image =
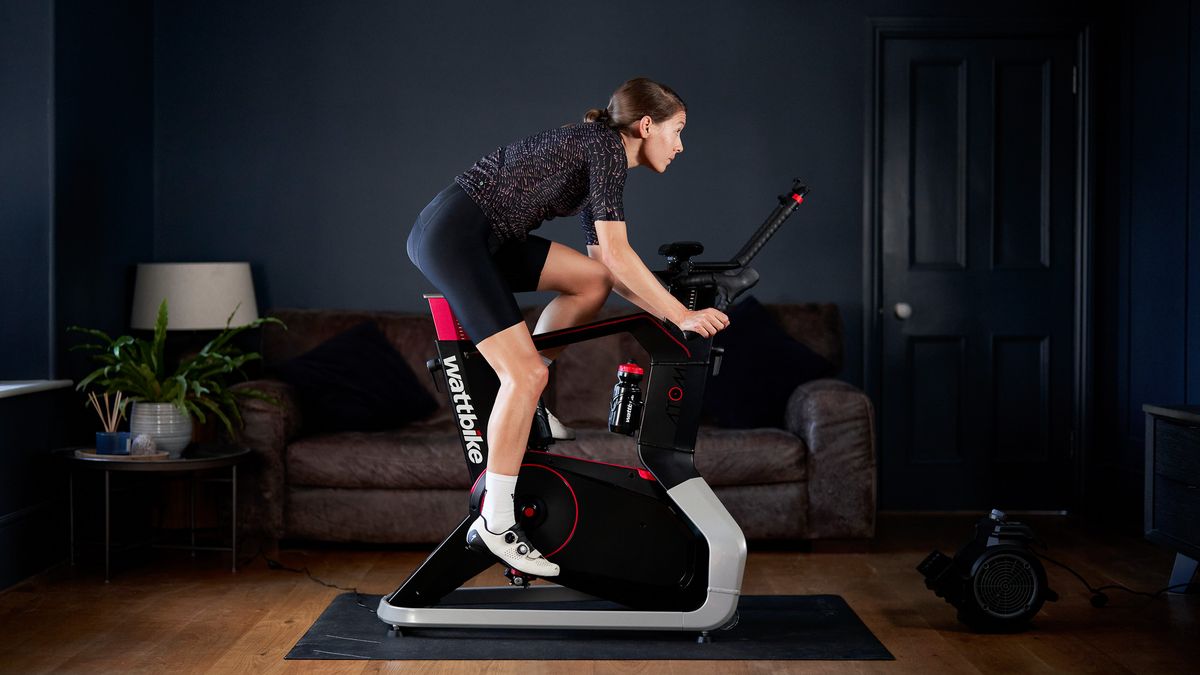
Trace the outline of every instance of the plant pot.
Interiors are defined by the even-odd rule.
[[[97,454],[117,455],[126,455],[130,454],[130,432],[96,432],[96,450]]]
[[[145,433],[153,437],[159,450],[168,452],[171,458],[179,458],[191,439],[192,433],[192,421],[189,414],[181,411],[172,403],[153,403],[134,401],[130,421],[130,432],[134,435]]]

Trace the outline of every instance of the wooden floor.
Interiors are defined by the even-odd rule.
[[[437,662],[285,661],[283,657],[340,590],[323,586],[301,574],[270,568],[260,556],[234,574],[229,571],[227,554],[201,553],[195,558],[160,549],[148,560],[116,569],[111,584],[103,582],[102,561],[88,560],[73,568],[64,565],[0,593],[0,672],[229,672],[233,673],[410,671],[417,672],[590,673],[595,672],[656,673],[873,672],[921,673],[1110,672],[1158,673],[1193,672],[1200,653],[1200,596],[1163,596],[1153,599],[1111,590],[1109,607],[1094,609],[1082,584],[1063,569],[1048,564],[1049,584],[1062,595],[1060,602],[1047,604],[1030,631],[1013,635],[979,635],[957,624],[953,608],[925,588],[915,567],[933,547],[951,555],[966,541],[973,517],[882,514],[877,538],[869,543],[820,545],[815,552],[751,549],[743,592],[747,594],[840,594],[895,657],[896,661],[590,662],[441,661]],[[1050,547],[1045,553],[1073,567],[1094,585],[1120,583],[1143,591],[1165,587],[1173,555],[1140,539],[1086,534],[1064,517],[1021,516]],[[285,566],[307,567],[317,578],[366,593],[389,593],[423,557],[422,552],[289,547],[272,552]],[[475,580],[484,586],[504,583],[497,570]]]

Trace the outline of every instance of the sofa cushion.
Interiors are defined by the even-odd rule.
[[[402,429],[377,432],[352,432],[313,435],[298,439],[288,446],[288,480],[291,485],[344,488],[383,488],[406,489],[469,488],[469,477],[461,446],[450,423],[418,423]],[[697,440],[695,464],[711,485],[769,484],[805,480],[806,449],[801,439],[786,431],[774,429],[735,430],[701,426]],[[551,445],[551,452],[589,460],[628,466],[638,466],[635,440],[597,427],[577,428],[577,440]]]
[[[403,358],[391,345],[373,321],[363,321],[303,354],[268,367],[268,372],[292,385],[296,391],[307,431],[375,430],[399,427],[409,422],[427,417],[437,409],[437,403],[421,385]]]
[[[415,424],[399,429],[370,432],[346,432],[308,435],[294,441],[287,447],[288,481],[290,485],[348,488],[467,488],[469,479],[461,446],[449,421],[434,424]]]
[[[725,348],[724,359],[718,376],[710,377],[705,393],[703,413],[715,420],[718,426],[730,428],[784,428],[784,411],[789,396],[799,384],[832,375],[836,369],[828,360],[787,334],[758,300],[751,295],[728,310],[730,326],[716,335],[713,346]]]

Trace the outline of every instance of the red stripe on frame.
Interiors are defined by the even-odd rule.
[[[632,320],[637,319],[644,319],[650,321],[661,330],[684,351],[685,355],[690,358],[691,354],[689,349],[677,339],[659,322],[655,321],[648,315],[635,315],[633,318],[629,317],[624,317],[604,322],[586,325],[586,326],[560,330],[555,332],[557,334],[568,334],[580,331]]]

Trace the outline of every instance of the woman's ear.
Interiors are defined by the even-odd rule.
[[[653,120],[650,116],[646,115],[638,121],[637,126],[639,137],[643,139],[648,138],[650,134],[649,132],[650,128],[653,124]]]

